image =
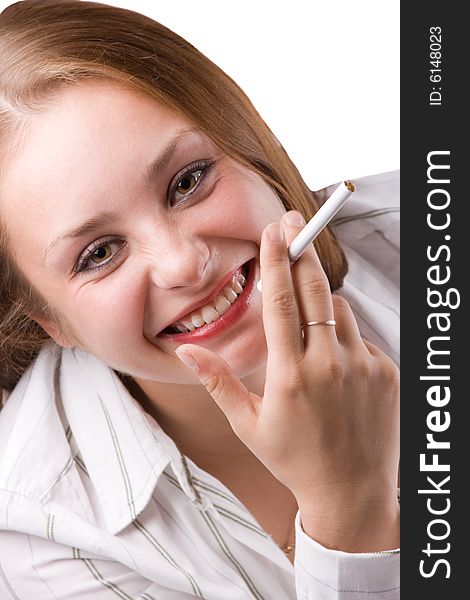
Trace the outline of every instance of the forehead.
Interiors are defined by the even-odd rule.
[[[168,107],[149,97],[111,83],[88,82],[64,88],[47,108],[30,118],[22,133],[20,143],[16,151],[5,163],[0,183],[2,198],[2,216],[9,228],[27,215],[29,219],[47,216],[53,220],[54,215],[50,208],[72,197],[86,205],[93,191],[93,197],[105,197],[131,183],[129,179],[141,172],[150,155],[158,153],[168,139],[191,127],[190,123],[178,115]],[[126,163],[125,172],[120,166]]]
[[[188,122],[164,105],[149,97],[112,84],[91,82],[65,87],[48,107],[29,119],[21,137],[19,148],[7,163],[6,174],[8,180],[22,173],[15,183],[26,181],[31,185],[42,180],[47,176],[69,182],[71,174],[76,175],[76,164],[98,170],[108,159],[118,157],[124,147],[138,157],[146,150],[141,144],[152,135],[156,143],[172,133],[175,129],[188,127]]]

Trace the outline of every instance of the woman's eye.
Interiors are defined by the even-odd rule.
[[[176,192],[183,196],[188,194],[194,190],[197,186],[203,172],[202,168],[185,175],[179,180],[176,187]]]
[[[99,240],[86,249],[79,258],[74,269],[75,273],[90,272],[98,270],[112,264],[120,255],[125,245],[123,240],[115,239],[117,240],[101,241]]]
[[[101,246],[94,250],[89,259],[96,264],[99,264],[110,258],[112,254],[112,250],[111,249],[110,244],[106,244]]]
[[[205,161],[198,161],[190,165],[181,173],[176,176],[173,184],[170,188],[170,203],[176,203],[188,199],[193,193],[198,192],[204,187],[205,179],[209,172],[215,161],[203,160]]]

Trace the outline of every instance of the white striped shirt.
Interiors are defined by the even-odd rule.
[[[52,344],[45,347],[10,396],[0,415],[0,598],[7,600],[79,599],[168,600],[203,598],[210,600],[293,600],[356,600],[364,598],[399,599],[398,553],[351,554],[323,548],[302,531],[299,513],[296,518],[296,553],[294,566],[232,491],[180,453],[176,445],[131,396],[115,373],[96,358],[80,350],[61,349]],[[363,335],[398,359],[398,227],[398,172],[355,180],[358,190],[335,218],[335,231],[345,247],[351,270],[341,292],[352,305]]]

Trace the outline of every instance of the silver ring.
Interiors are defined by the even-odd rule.
[[[314,326],[318,325],[327,326],[334,326],[336,325],[336,321],[332,319],[331,320],[321,321],[313,321],[305,323],[301,323],[301,330],[308,326]]]

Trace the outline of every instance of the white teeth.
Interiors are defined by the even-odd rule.
[[[204,319],[198,314],[196,313],[191,316],[191,320],[193,324],[196,328],[199,327],[203,326],[205,323]]]
[[[223,290],[223,292],[228,301],[232,304],[236,299],[238,295],[232,288],[227,286]]]
[[[239,273],[232,277],[231,285],[228,285],[213,299],[212,304],[204,306],[189,316],[173,324],[173,328],[180,333],[191,332],[198,328],[215,321],[228,311],[232,304],[243,291],[243,287],[246,285],[246,280],[242,273]]]
[[[182,325],[178,324],[174,326],[180,333],[184,333],[188,331],[188,328],[185,326],[181,324]]]
[[[195,330],[195,326],[192,322],[191,319],[186,319],[181,321],[182,325],[186,327],[189,331],[193,331]]]
[[[226,312],[227,312],[231,305],[231,304],[224,296],[220,295],[217,295],[214,301],[215,307],[217,311],[220,315],[222,315]]]
[[[236,277],[233,277],[232,282],[232,288],[238,293],[236,294],[241,294],[243,290],[243,288],[239,281]]]
[[[221,317],[220,316],[219,314],[213,307],[209,306],[204,306],[201,311],[202,317],[204,319],[206,323],[210,323],[216,320]]]

